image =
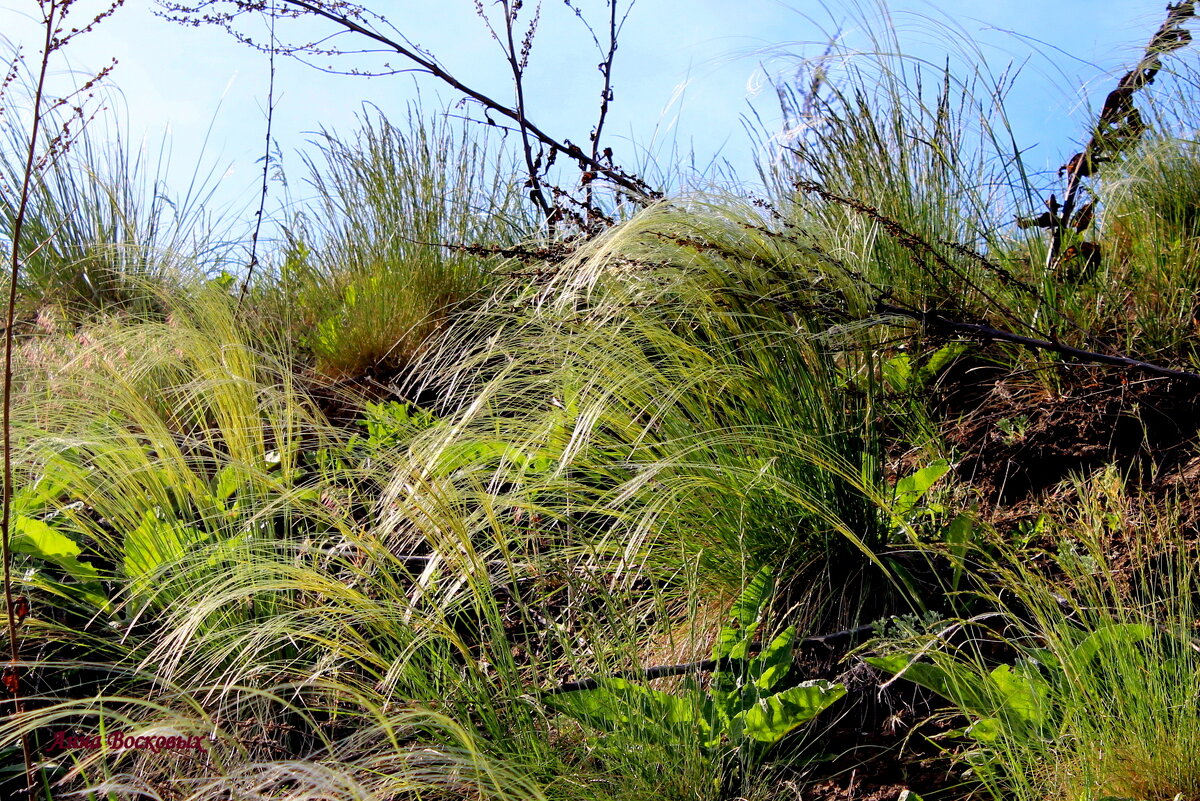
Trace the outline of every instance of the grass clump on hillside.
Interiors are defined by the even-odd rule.
[[[25,210],[23,238],[32,245],[22,259],[18,285],[21,316],[34,316],[39,309],[61,308],[77,318],[94,312],[149,311],[155,302],[155,293],[164,288],[176,288],[200,276],[213,276],[229,265],[232,248],[226,223],[209,208],[216,183],[197,168],[188,187],[178,196],[167,187],[168,146],[164,140],[156,154],[146,146],[128,141],[112,115],[96,119],[77,136],[58,141],[81,126],[70,108],[57,106],[45,112],[42,147],[46,152],[31,180],[29,201]],[[28,134],[20,106],[17,77],[0,97],[0,219],[7,238],[17,214]]]
[[[419,110],[410,111],[407,127],[400,127],[377,114],[366,114],[355,137],[344,140],[327,131],[320,141],[320,157],[307,162],[314,199],[285,230],[287,242],[275,279],[268,279],[262,291],[273,297],[273,313],[313,357],[315,368],[333,378],[351,378],[375,367],[386,372],[411,360],[431,333],[446,325],[453,309],[470,298],[480,300],[495,283],[499,259],[487,257],[487,248],[507,246],[526,237],[533,226],[515,184],[507,177],[505,155],[483,136],[423,117]]]

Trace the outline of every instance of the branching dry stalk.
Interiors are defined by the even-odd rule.
[[[1180,380],[1193,385],[1200,385],[1200,374],[1171,368],[1121,355],[1110,355],[1069,346],[1053,341],[1024,336],[987,325],[956,320],[935,311],[922,311],[880,302],[875,311],[883,315],[898,316],[916,321],[931,332],[951,333],[985,342],[990,341],[1006,342],[1032,349],[1055,353],[1080,363],[1091,363],[1122,367],[1160,377]]]
[[[546,697],[597,689],[603,681],[614,679],[646,681],[675,676],[718,671],[730,671],[745,663],[748,657],[727,657],[723,658],[619,671],[610,674],[564,683],[543,692]],[[794,642],[799,652],[827,652],[839,648],[847,648],[875,631],[876,624],[865,624],[854,628],[823,635],[806,637]],[[762,648],[762,642],[752,642],[747,649],[748,655],[758,654]]]
[[[481,2],[476,1],[477,14],[485,22],[495,39],[499,42],[513,77],[515,108],[519,119],[527,119],[524,83],[524,78],[541,14],[541,2],[537,4],[535,12],[522,39],[520,50],[516,46],[514,30],[522,5],[521,0],[500,0],[503,14],[503,40],[492,27]],[[534,143],[528,128],[522,125],[520,129],[522,155],[528,174],[526,184],[531,202],[547,222],[552,232],[557,221],[552,204],[547,198],[542,186],[542,154],[533,155]]]
[[[570,0],[564,0],[564,4],[582,21],[601,57],[598,69],[603,77],[597,123],[589,134],[592,160],[603,162],[611,167],[613,155],[611,148],[600,146],[610,104],[615,97],[612,83],[613,69],[621,32],[634,4],[632,0],[618,21],[618,0],[607,0],[608,15],[605,44],[601,44],[594,28],[588,23],[581,10]],[[585,171],[581,177],[585,192],[584,207],[590,211],[594,208],[592,184],[596,177],[593,171]]]
[[[255,215],[255,223],[251,239],[251,248],[246,275],[243,281],[238,300],[239,304],[243,301],[258,263],[258,247],[268,191],[271,158],[272,128],[275,99],[275,87],[276,69],[275,65],[276,49],[273,45],[268,52],[269,64],[269,75],[266,114],[266,124],[260,198],[259,205]],[[275,15],[270,15],[270,34],[272,45],[275,43]]]
[[[1150,40],[1139,63],[1119,80],[1116,88],[1106,97],[1092,134],[1084,150],[1072,156],[1059,171],[1060,177],[1066,174],[1067,182],[1062,204],[1052,193],[1047,202],[1048,211],[1036,218],[1019,220],[1022,227],[1042,227],[1051,231],[1051,241],[1047,256],[1046,268],[1049,273],[1058,265],[1063,254],[1064,235],[1068,227],[1081,234],[1093,220],[1094,204],[1089,202],[1076,209],[1083,179],[1091,176],[1100,164],[1111,160],[1137,143],[1148,128],[1132,100],[1136,92],[1154,81],[1162,66],[1161,57],[1186,46],[1192,41],[1192,34],[1183,27],[1184,22],[1195,16],[1195,2],[1188,1],[1167,5],[1167,18]],[[1091,246],[1088,250],[1098,258],[1095,243],[1084,243]]]
[[[11,412],[12,408],[14,335],[18,283],[20,276],[23,231],[35,176],[67,152],[86,122],[82,101],[91,96],[92,89],[111,72],[115,62],[103,69],[70,95],[52,100],[48,98],[46,84],[52,57],[76,38],[91,31],[123,5],[124,0],[113,0],[82,27],[67,28],[66,20],[76,0],[38,0],[44,37],[30,112],[31,119],[21,183],[10,232],[9,283],[4,332],[4,370],[0,417],[3,445],[3,481],[0,493],[0,540],[2,544],[3,582],[9,645],[9,662],[3,673],[3,684],[16,715],[24,712],[21,681],[20,643],[17,631],[19,613],[12,587],[12,511],[13,485]],[[31,800],[37,796],[32,749],[28,732],[21,734],[21,744],[24,767],[25,792]],[[69,104],[71,116],[45,144],[45,150],[38,154],[44,118]],[[14,63],[2,88],[7,91],[19,67]],[[46,243],[38,243],[31,251],[41,247]]]
[[[799,181],[796,188],[816,195],[828,202],[839,204],[875,222],[929,272],[929,261],[938,269],[952,274],[991,303],[994,309],[1029,330],[1035,336],[1027,336],[984,324],[965,321],[937,309],[922,309],[895,303],[888,292],[855,272],[851,277],[869,287],[875,294],[874,314],[909,319],[919,323],[927,330],[964,336],[979,341],[1001,341],[1036,350],[1055,353],[1081,363],[1092,363],[1123,367],[1158,377],[1180,380],[1192,384],[1200,384],[1200,374],[1140,360],[1118,353],[1105,353],[1068,346],[1042,335],[1019,318],[940,254],[936,247],[869,205],[857,200],[840,196],[813,182]],[[959,243],[941,242],[943,246],[978,263],[997,274],[1002,280],[1024,286],[1011,274],[982,255]],[[846,269],[823,252],[817,254],[841,269]],[[1091,341],[1096,341],[1090,333],[1075,325]],[[846,309],[835,309],[828,312],[844,315]],[[1076,325],[1064,315],[1059,315],[1068,322]]]
[[[835,203],[875,222],[898,243],[905,248],[922,267],[923,271],[940,284],[942,274],[953,276],[990,303],[995,310],[1014,320],[1036,335],[1040,333],[1031,326],[1018,319],[1015,313],[946,258],[930,243],[909,231],[897,221],[881,213],[873,207],[856,199],[839,195],[812,181],[798,181],[795,186],[803,192],[815,194],[827,202]],[[1020,283],[1010,273],[979,254],[973,254],[972,259],[984,265],[1007,282]],[[961,255],[970,252],[968,248],[957,244],[950,247]],[[942,289],[949,291],[943,283]]]
[[[616,39],[633,4],[632,0],[618,23],[618,0],[608,0],[608,45],[600,47],[603,60],[599,67],[604,79],[599,119],[588,151],[568,139],[552,136],[530,118],[525,95],[524,76],[538,20],[536,12],[518,46],[516,27],[523,0],[499,0],[505,23],[499,30],[491,25],[480,2],[475,7],[500,45],[514,79],[515,102],[510,106],[460,81],[431,54],[414,44],[382,15],[347,0],[232,0],[157,0],[164,18],[190,26],[209,24],[222,28],[243,44],[265,51],[270,50],[297,58],[346,56],[347,52],[324,45],[329,39],[293,45],[259,43],[236,27],[239,18],[248,14],[264,14],[282,19],[313,17],[332,23],[343,33],[354,34],[398,54],[417,71],[429,74],[461,94],[464,100],[481,105],[487,125],[496,125],[491,113],[511,120],[521,136],[530,199],[551,230],[562,221],[573,220],[585,231],[607,220],[594,203],[591,187],[595,180],[610,184],[618,195],[643,206],[663,196],[639,177],[620,168],[613,161],[612,149],[602,145],[601,136],[612,95],[612,68],[617,48]],[[545,174],[560,156],[577,163],[586,200],[573,202],[568,192],[545,182]],[[381,75],[410,71],[385,65],[383,71],[348,70],[346,74]],[[571,210],[572,205],[583,207],[582,218]],[[582,17],[571,1],[565,4]],[[325,71],[340,72],[328,66]]]

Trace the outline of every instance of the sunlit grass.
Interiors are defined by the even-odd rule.
[[[760,763],[667,721],[602,737],[555,711],[541,693],[569,679],[707,657],[723,610],[764,567],[778,585],[772,619],[803,634],[835,631],[910,611],[983,610],[969,621],[948,621],[953,631],[988,631],[1022,660],[1003,664],[1060,666],[1046,700],[1054,723],[1004,729],[958,753],[995,796],[1020,801],[1197,798],[1193,636],[1195,574],[1167,505],[1135,520],[1135,500],[1114,472],[1078,482],[1074,512],[1055,519],[1060,549],[1033,559],[960,508],[900,496],[899,480],[939,457],[954,456],[925,394],[940,368],[920,374],[948,337],[925,334],[884,310],[888,303],[1088,346],[1097,338],[1136,355],[1187,358],[1195,322],[1194,144],[1168,132],[1104,171],[1099,180],[1105,261],[1094,275],[1068,277],[1043,267],[1046,244],[1013,217],[1036,214],[1044,188],[1031,186],[1005,121],[1002,79],[911,61],[884,19],[867,19],[872,53],[831,52],[818,99],[781,87],[785,112],[808,131],[783,142],[764,175],[767,199],[748,200],[720,192],[672,197],[541,261],[533,243],[523,259],[501,259],[535,230],[504,148],[418,111],[404,125],[370,114],[351,137],[327,133],[309,166],[311,193],[243,295],[189,219],[195,210],[146,199],[137,158],[84,139],[41,176],[23,288],[32,324],[21,332],[16,416],[20,589],[33,600],[21,652],[33,661],[26,712],[0,721],[0,743],[57,730],[203,736],[206,754],[101,753],[46,756],[55,791],[221,798],[786,799],[801,791],[810,753],[792,741]],[[995,654],[939,635],[908,652],[980,676],[997,669]],[[1042,357],[986,344],[948,343],[1018,372]],[[1163,569],[1139,571],[1109,560],[1118,538]],[[1095,632],[1131,632],[1082,662],[1070,656]],[[706,678],[657,686],[703,694]],[[953,486],[943,501],[957,505],[971,487]]]
[[[182,195],[165,186],[169,154],[167,141],[130,141],[113,114],[105,111],[46,153],[46,162],[35,172],[23,230],[23,253],[19,287],[21,312],[31,314],[44,307],[64,307],[77,314],[100,310],[145,312],[154,307],[156,291],[231,267],[233,247],[228,240],[229,221],[223,222],[210,207],[216,181],[197,170]],[[17,108],[21,92],[12,85],[2,101],[10,106],[0,118],[0,237],[8,242],[24,168],[25,132]],[[58,136],[69,119],[69,108],[49,111],[49,137]],[[71,120],[71,132],[80,127],[78,121]]]

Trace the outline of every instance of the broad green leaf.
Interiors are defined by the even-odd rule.
[[[454,443],[444,448],[439,457],[439,468],[442,473],[449,474],[467,467],[490,463],[500,458],[504,453],[506,447],[503,443],[490,441],[464,442]]]
[[[228,290],[236,283],[236,277],[228,271],[222,270],[218,275],[208,280],[210,284],[224,290]]]
[[[68,583],[56,580],[45,575],[41,575],[36,579],[39,590],[61,597],[84,602],[90,609],[111,612],[112,605],[99,581],[73,582]]]
[[[41,558],[56,564],[70,576],[81,583],[93,588],[99,588],[99,573],[93,564],[77,559],[82,550],[72,540],[40,520],[18,515],[14,521],[14,535],[10,544],[13,553],[21,553]]]
[[[552,696],[547,699],[551,706],[585,724],[610,733],[619,733],[639,739],[653,740],[665,730],[677,731],[682,727],[699,726],[703,734],[708,732],[708,724],[692,700],[644,687],[619,678],[602,679],[598,688]]]
[[[546,473],[552,469],[556,461],[547,451],[539,450],[529,453],[499,440],[485,440],[481,441],[461,443],[447,447],[441,454],[439,468],[445,475],[468,467],[489,466],[505,463],[522,472],[537,473]]]
[[[1109,625],[1090,633],[1071,653],[1070,660],[1076,670],[1082,672],[1087,670],[1091,661],[1103,650],[1111,649],[1116,646],[1129,646],[1152,638],[1155,633],[1154,627],[1144,624],[1129,623]]]
[[[995,718],[981,718],[975,722],[965,730],[965,734],[979,742],[987,744],[997,742],[1003,731],[1000,721]]]
[[[946,366],[968,349],[966,345],[961,343],[953,343],[940,348],[933,353],[925,365],[920,368],[919,373],[920,380],[924,383],[935,379]]]
[[[753,685],[760,690],[769,691],[789,672],[792,666],[793,647],[796,636],[796,627],[791,626],[775,638],[759,656],[752,661],[750,673]]]
[[[628,700],[607,687],[601,687],[594,689],[575,692],[547,698],[549,705],[561,712],[587,725],[606,731],[613,732],[630,722],[630,710]]]
[[[905,354],[901,354],[885,361],[882,365],[882,377],[890,389],[894,391],[903,391],[909,388],[912,376],[912,367],[911,358]]]
[[[53,463],[46,468],[46,472],[36,481],[22,487],[13,495],[11,503],[14,513],[35,513],[40,511],[70,485],[70,481],[64,481],[60,474],[66,472]]]
[[[955,517],[953,521],[944,528],[942,535],[943,539],[948,548],[952,564],[952,572],[951,589],[957,591],[965,563],[965,557],[972,539],[975,527],[973,518],[964,512]]]
[[[735,658],[744,658],[759,624],[761,611],[774,586],[773,576],[770,567],[763,567],[750,581],[732,607],[727,624],[721,630],[714,646],[713,659]]]
[[[215,498],[220,501],[226,501],[249,480],[245,470],[234,464],[229,464],[222,468],[217,474],[213,482]]]
[[[164,565],[178,561],[190,549],[208,538],[207,534],[191,527],[186,527],[173,522],[160,520],[155,511],[146,511],[140,526],[125,535],[123,567],[126,576],[136,579],[154,573]]]
[[[49,526],[43,521],[21,515],[15,518],[14,533],[11,544],[13,552],[35,555],[50,559],[61,557],[76,557],[81,553],[81,549],[73,540]]]
[[[1046,721],[1049,710],[1049,688],[1045,679],[1036,672],[1036,668],[1027,663],[1013,666],[1002,665],[990,672],[990,677],[999,692],[1003,709],[1023,722],[1035,726],[1042,726]]]
[[[993,712],[984,689],[982,678],[965,666],[955,666],[948,668],[927,663],[910,661],[909,657],[901,655],[869,657],[864,660],[869,664],[892,674],[901,674],[906,679],[936,693],[967,712],[977,714],[989,714]]]
[[[719,710],[717,701],[711,692],[701,697],[698,705],[696,722],[705,738],[702,744],[707,748],[713,748],[720,744],[724,734],[728,732],[728,714]]]
[[[89,562],[79,560],[78,556],[82,551],[73,540],[40,520],[19,514],[13,521],[12,553],[28,555],[51,562],[60,567],[63,572],[78,582],[78,591],[82,590],[84,599],[97,608],[108,608],[108,600],[100,582],[100,572]],[[67,586],[52,582],[68,595],[72,590]]]
[[[941,479],[950,469],[949,464],[946,460],[940,459],[910,475],[899,480],[896,485],[893,513],[900,517],[905,517],[913,511],[920,500],[937,481]]]
[[[811,680],[759,700],[756,704],[738,715],[745,735],[761,742],[773,743],[801,724],[813,718],[843,696],[846,691],[844,686],[823,680]]]
[[[908,596],[918,603],[923,610],[921,583],[916,578],[907,565],[896,559],[884,556],[883,562],[887,569],[904,587],[908,591]]]
[[[1054,651],[1044,648],[1029,648],[1024,651],[1024,658],[1034,664],[1057,671],[1061,671],[1061,667],[1058,656]]]
[[[38,557],[54,563],[70,576],[83,584],[98,587],[99,575],[95,567],[89,562],[80,561],[77,557],[81,554],[81,550],[75,542],[43,521],[21,515],[14,518],[14,535],[10,543],[12,552]]]
[[[727,626],[719,632],[714,648],[714,659],[745,659],[760,625],[760,621],[754,621],[745,628],[734,628]]]

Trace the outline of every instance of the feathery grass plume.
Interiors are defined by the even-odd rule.
[[[34,713],[0,723],[0,741],[22,731],[52,730],[64,735],[45,766],[54,792],[111,793],[121,796],[164,795],[197,801],[228,797],[231,786],[247,799],[345,799],[379,801],[401,797],[472,797],[499,801],[548,798],[536,780],[491,754],[477,733],[436,712],[393,707],[376,707],[365,701],[360,714],[367,721],[353,732],[307,753],[288,756],[287,734],[270,722],[253,719],[253,707],[225,710],[226,716],[207,714],[191,696],[204,688],[175,686],[160,680],[157,700],[105,695],[41,708]],[[266,704],[282,708],[292,705],[283,686],[278,694],[259,693]],[[90,738],[100,747],[71,747]],[[427,735],[424,740],[413,739],[418,732]]]
[[[159,293],[156,305],[171,310],[165,317],[94,325],[76,335],[71,359],[51,370],[43,367],[39,380],[20,383],[16,420],[23,483],[17,497],[30,497],[24,512],[77,544],[110,584],[113,603],[94,604],[92,614],[128,625],[169,605],[205,572],[234,559],[240,548],[259,540],[270,541],[282,529],[322,530],[336,520],[309,490],[299,450],[331,438],[318,413],[294,384],[286,359],[254,350],[234,316],[231,298],[210,286],[188,297]],[[62,582],[58,570],[31,557],[32,575]],[[76,587],[76,594],[94,598],[95,587]],[[210,564],[186,562],[202,552]]]
[[[323,132],[320,160],[308,160],[315,197],[288,233],[289,244],[277,277],[278,313],[297,333],[303,346],[313,354],[318,370],[336,378],[355,376],[374,366],[402,366],[418,351],[426,337],[445,323],[455,305],[493,285],[494,261],[453,246],[511,244],[538,228],[521,198],[506,155],[482,134],[466,131],[447,122],[426,119],[419,107],[411,108],[405,125],[397,126],[376,113],[366,112],[355,138],[344,140]]]
[[[465,533],[489,519],[501,530],[502,501],[468,510],[430,491],[404,512],[420,523],[436,513],[441,523],[435,547],[411,548],[374,521],[391,507],[365,495],[408,458],[404,441],[363,457],[330,428],[291,377],[289,355],[253,340],[228,293],[210,285],[187,296],[164,296],[165,318],[120,319],[81,330],[72,360],[47,376],[48,393],[26,391],[18,407],[28,514],[79,547],[93,573],[75,575],[46,555],[27,554],[20,566],[40,620],[27,634],[42,654],[29,715],[10,724],[44,731],[60,723],[93,733],[102,718],[133,732],[217,731],[213,761],[199,762],[174,753],[96,756],[63,785],[119,787],[133,775],[158,793],[179,779],[196,780],[211,793],[261,768],[266,775],[327,782],[354,797],[382,798],[411,785],[374,784],[372,766],[406,764],[431,786],[483,786],[483,797],[504,797],[512,783],[559,782],[577,797],[581,745],[563,745],[529,689],[551,682],[573,664],[580,671],[637,664],[645,638],[665,636],[679,612],[652,593],[617,593],[553,554],[542,560],[503,550],[499,535],[473,550]],[[383,730],[379,721],[422,711],[455,721],[481,743],[465,766],[452,730],[435,724]],[[610,789],[628,782],[619,771],[603,779]],[[643,763],[636,781],[654,778]]]
[[[480,318],[426,367],[454,390],[460,412],[413,445],[422,467],[397,476],[387,497],[404,509],[429,481],[458,494],[468,510],[485,503],[511,506],[505,548],[525,553],[545,546],[613,571],[613,582],[668,573],[698,558],[709,581],[734,587],[765,563],[776,566],[819,605],[842,593],[889,602],[869,584],[887,583],[887,570],[860,581],[838,574],[839,567],[876,570],[893,535],[871,397],[855,387],[862,356],[846,354],[828,319],[784,310],[779,298],[811,302],[847,279],[820,273],[825,264],[788,237],[770,235],[759,209],[712,199],[663,203],[608,232],[544,283]],[[528,514],[544,520],[535,536],[518,524]],[[831,616],[855,619],[861,612],[856,599]],[[489,525],[471,543],[494,535]]]
[[[225,293],[211,285],[186,294],[158,293],[165,316],[97,326],[76,337],[77,349],[70,361],[57,370],[46,393],[31,397],[23,414],[32,426],[25,438],[55,459],[55,469],[71,474],[63,486],[122,534],[136,530],[151,512],[161,522],[197,524],[210,533],[247,523],[253,508],[272,493],[283,492],[302,473],[300,450],[305,439],[320,444],[320,416],[296,386],[286,356],[262,351],[236,319]]]

